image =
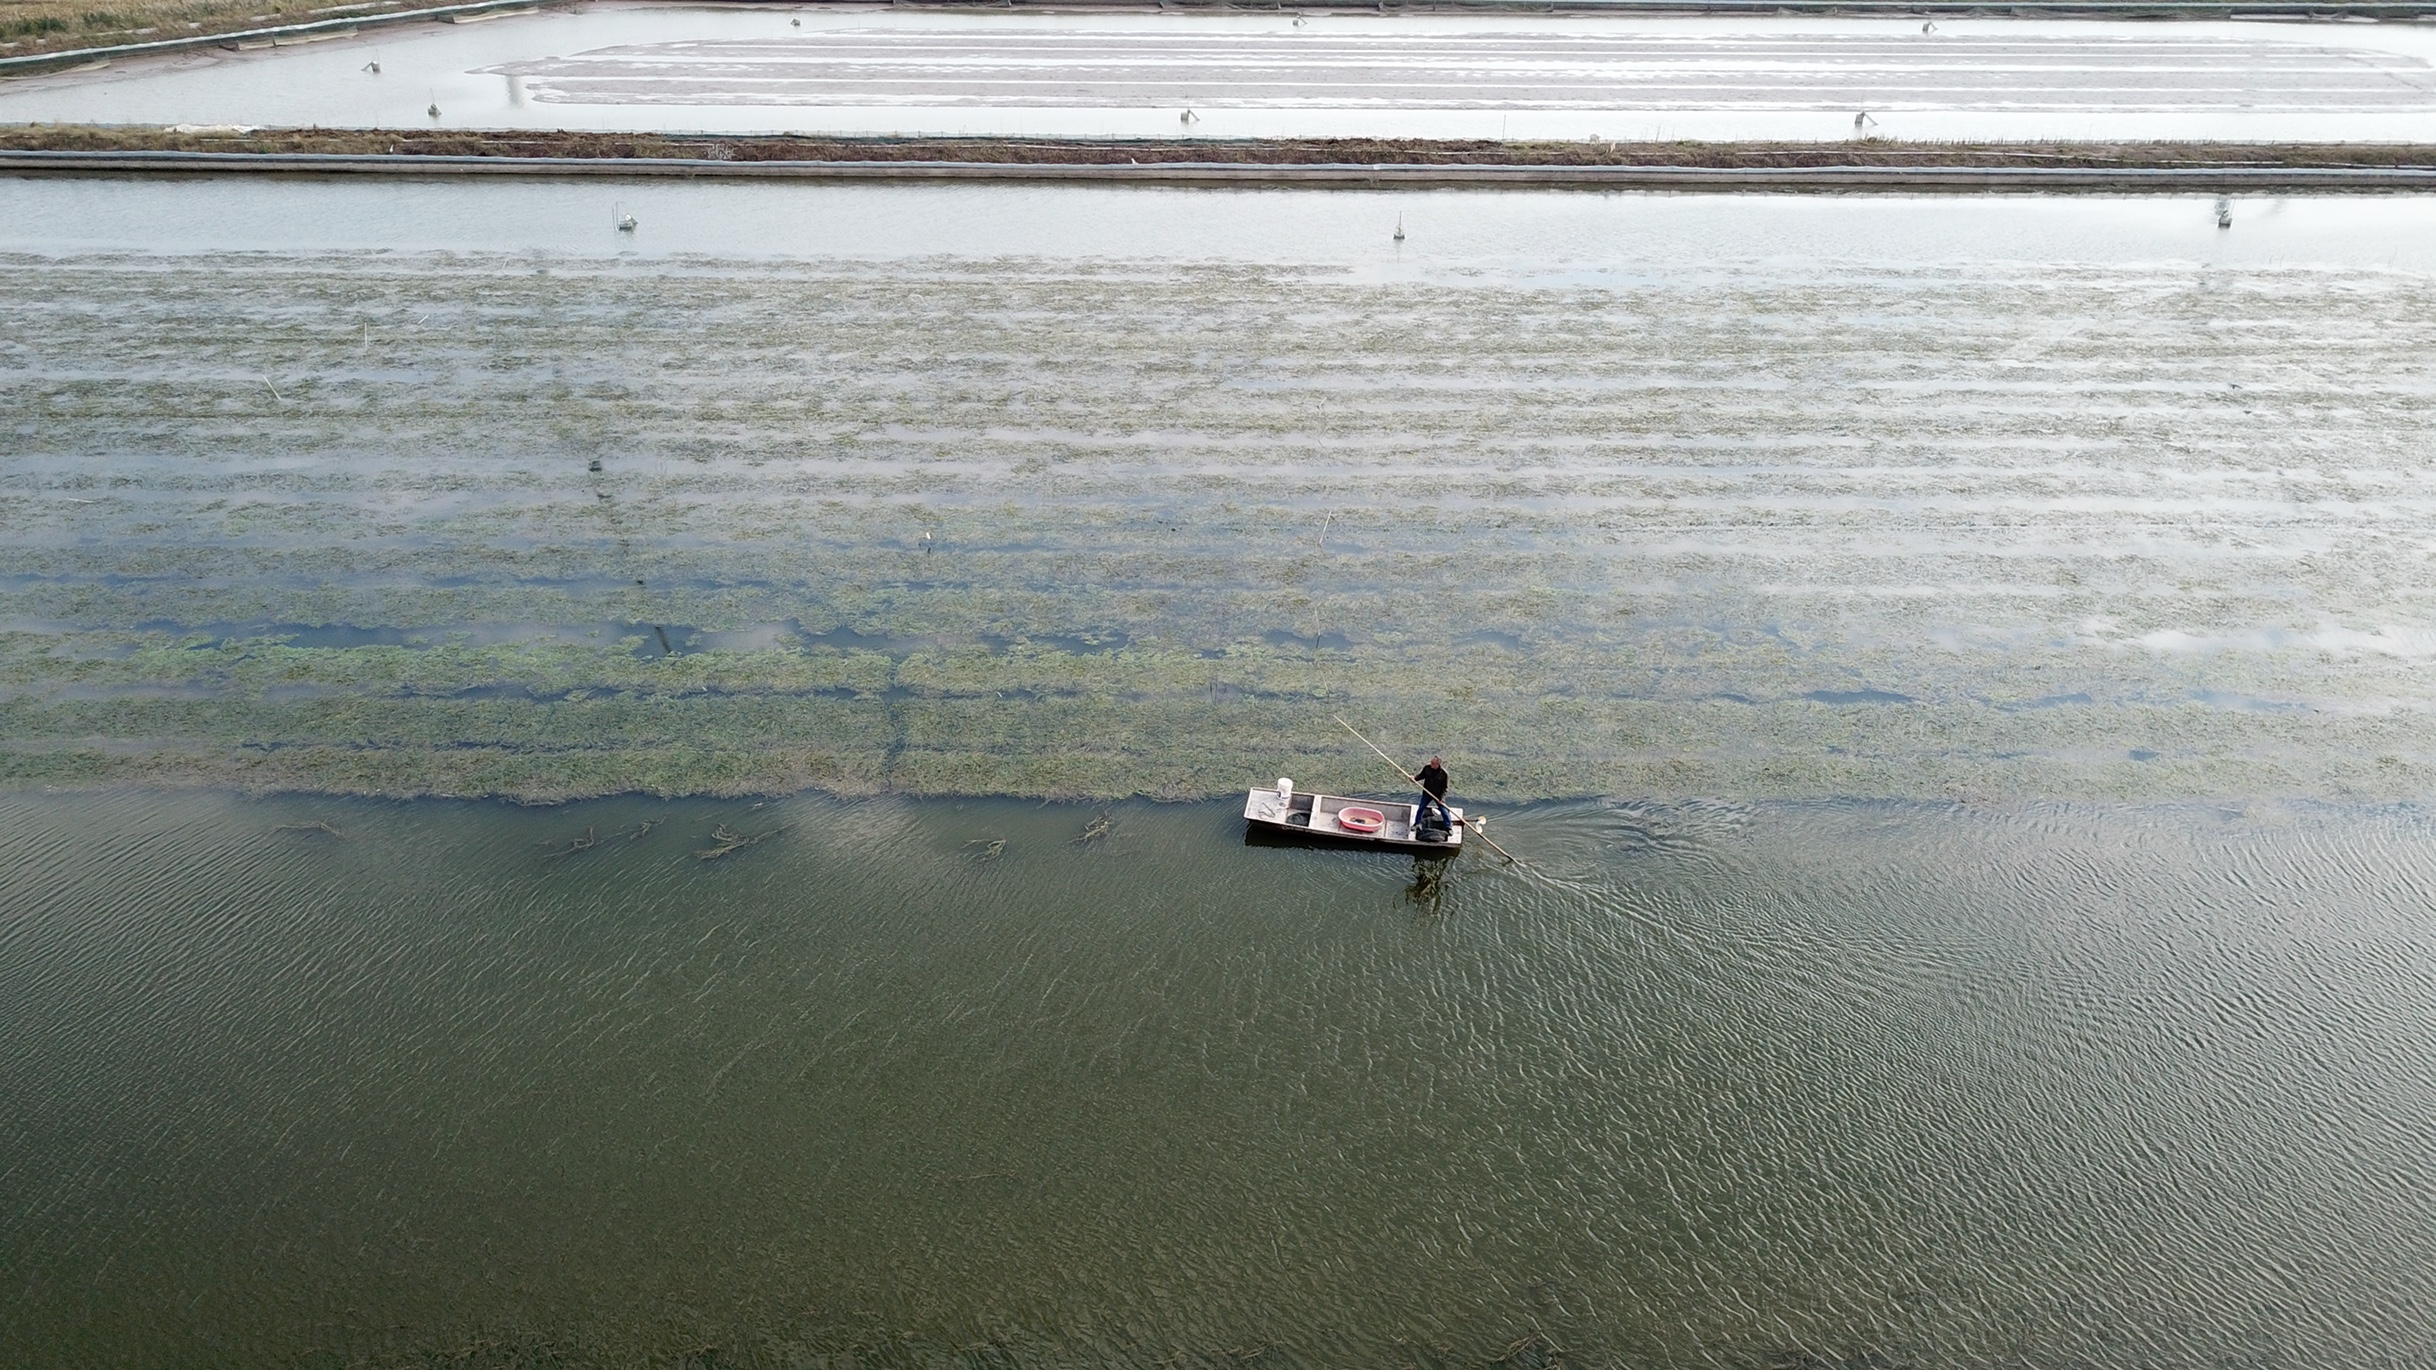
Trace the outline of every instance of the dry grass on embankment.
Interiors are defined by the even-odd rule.
[[[0,150],[135,151],[596,158],[676,158],[747,162],[956,162],[1025,165],[1194,162],[1257,165],[1346,164],[1584,166],[1671,166],[1725,169],[1825,167],[2029,167],[2122,170],[2169,168],[2436,168],[2436,147],[2428,144],[2135,142],[1931,143],[1866,140],[1847,142],[1547,142],[1341,138],[1246,140],[1128,140],[730,137],[616,133],[423,130],[268,129],[185,132],[130,126],[27,125],[0,129]]]
[[[319,7],[279,0],[0,0],[0,58],[149,42],[375,14],[414,7],[402,0],[387,0]]]

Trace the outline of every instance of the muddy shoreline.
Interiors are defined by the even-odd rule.
[[[579,178],[935,181],[1365,188],[1502,187],[1552,189],[1943,193],[2408,193],[2436,189],[2436,149],[2424,144],[2051,143],[1529,142],[1364,139],[1164,140],[948,138],[799,138],[617,134],[289,129],[201,131],[153,128],[30,126],[0,132],[0,173],[45,175],[516,176]]]
[[[514,159],[661,160],[718,163],[952,163],[1021,166],[1375,166],[1508,168],[1655,167],[1733,171],[1868,168],[2066,169],[2092,171],[2436,170],[2436,145],[2421,143],[2254,143],[2157,141],[1913,142],[1873,139],[1834,143],[1803,141],[1534,141],[1349,138],[1183,139],[785,137],[630,133],[292,128],[216,129],[39,124],[0,128],[0,151],[181,153]]]

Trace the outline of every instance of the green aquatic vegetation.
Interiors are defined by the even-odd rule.
[[[2249,271],[2203,297],[2175,270],[2021,268],[1997,279],[1859,269],[1833,279],[1651,280],[1612,290],[1355,283],[1312,271],[1043,263],[688,264],[614,272],[406,254],[385,260],[258,258],[164,272],[136,258],[18,260],[6,331],[45,340],[6,385],[41,400],[1,475],[27,495],[0,607],[0,649],[9,775],[26,784],[149,779],[552,797],[609,788],[728,792],[797,788],[1192,795],[1294,763],[1342,768],[1324,717],[1347,707],[1465,758],[1466,788],[1511,797],[1581,793],[2174,794],[2271,781],[2301,793],[2407,793],[2419,780],[2417,639],[2436,585],[2413,521],[2429,401],[2425,286],[2379,277]],[[383,628],[407,640],[319,647],[277,625]]]

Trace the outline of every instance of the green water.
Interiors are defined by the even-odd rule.
[[[2410,1366],[2436,1347],[2435,825],[2415,807],[1588,804],[1527,807],[1497,821],[1530,868],[1249,846],[1228,807],[891,800],[599,801],[553,809],[125,792],[0,801],[0,1362],[33,1365],[1233,1365],[1548,1365]],[[719,827],[765,841],[699,860]]]

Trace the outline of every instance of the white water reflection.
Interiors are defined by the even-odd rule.
[[[1597,16],[1000,15],[600,5],[469,26],[414,24],[304,48],[189,56],[25,81],[0,94],[0,120],[283,125],[1124,136],[1693,137],[1845,138],[1862,110],[1880,137],[2142,137],[2408,139],[2436,138],[2436,35],[2407,25],[2148,24],[2030,20],[1915,20]]]
[[[2158,33],[2098,37],[2037,34],[1618,34],[1563,31],[1460,33],[1363,32],[1338,36],[1210,31],[911,32],[871,27],[785,37],[624,45],[486,69],[526,79],[541,100],[571,104],[1156,108],[1350,110],[1456,109],[2067,112],[2410,111],[2428,108],[2436,74],[2417,58],[2287,43]]]
[[[1656,277],[1738,272],[1765,261],[1772,272],[1831,275],[1859,265],[2003,262],[2338,268],[2436,272],[2436,199],[2411,195],[2234,200],[2235,228],[2220,231],[2209,197],[2053,197],[1673,195],[1623,192],[1202,190],[1161,188],[683,183],[463,182],[445,178],[372,182],[219,182],[201,196],[190,183],[135,179],[24,179],[6,182],[10,213],[0,220],[0,251],[271,252],[375,249],[533,252],[579,259],[655,260],[704,254],[751,259],[981,257],[1300,264],[1353,270],[1360,278],[1624,285]],[[609,213],[614,202],[639,217],[639,231],[618,233]]]

